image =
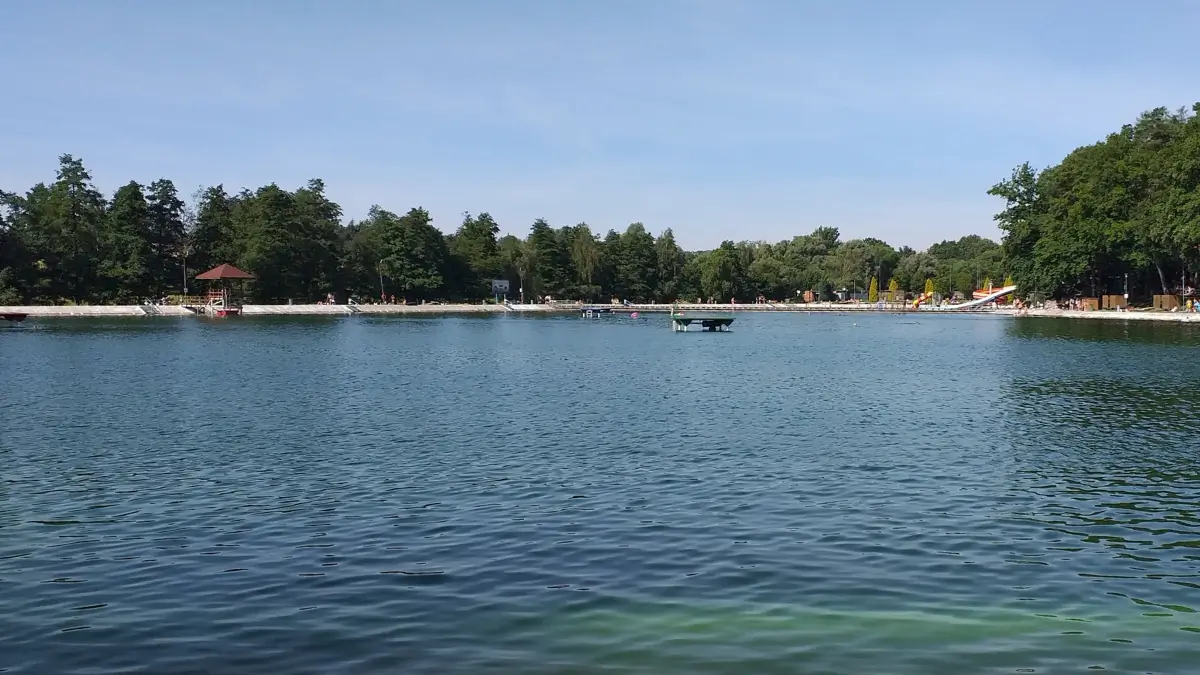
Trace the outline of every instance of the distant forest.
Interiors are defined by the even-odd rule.
[[[334,295],[368,301],[382,295],[408,299],[479,300],[489,297],[491,279],[506,279],[528,297],[643,301],[789,299],[807,290],[826,300],[839,290],[894,289],[918,294],[931,285],[939,292],[969,294],[991,280],[996,286],[1010,276],[1030,299],[1120,292],[1127,277],[1133,296],[1194,286],[1200,258],[1200,103],[1189,111],[1152,110],[1100,143],[1075,150],[1058,165],[1039,171],[1024,164],[988,192],[1006,201],[996,219],[1005,233],[1002,245],[974,235],[917,251],[871,238],[842,241],[837,227],[823,227],[778,243],[725,241],[715,250],[690,252],[680,249],[670,228],[655,237],[639,222],[601,236],[584,223],[557,228],[539,218],[525,237],[499,236],[500,227],[488,213],[465,214],[453,234],[443,234],[422,207],[399,214],[375,205],[363,220],[344,222],[341,207],[327,198],[321,179],[291,191],[273,184],[232,194],[220,185],[202,190],[187,204],[169,179],[127,183],[108,198],[96,189],[81,159],[62,155],[55,182],[37,184],[23,194],[0,192],[0,304],[132,303],[182,292],[184,280],[221,263],[231,263],[257,276],[247,289],[258,302],[310,302]]]
[[[65,155],[54,183],[36,185],[23,195],[4,193],[0,224],[0,304],[43,303],[129,303],[181,292],[185,267],[189,277],[227,261],[257,276],[247,289],[262,302],[309,302],[333,294],[367,300],[393,295],[409,299],[479,300],[491,296],[491,279],[509,279],[514,294],[523,287],[527,298],[542,296],[591,300],[669,301],[701,298],[752,300],[760,295],[773,299],[795,298],[797,291],[811,290],[828,299],[839,289],[865,291],[872,280],[919,293],[931,278],[938,290],[969,293],[987,277],[1001,274],[1000,245],[976,236],[938,244],[923,252],[894,248],[879,239],[841,240],[838,229],[827,226],[780,243],[726,241],[712,251],[682,251],[669,228],[655,238],[640,222],[599,237],[586,223],[555,228],[543,220],[534,221],[526,237],[499,236],[499,226],[489,214],[465,215],[453,234],[443,235],[423,208],[412,208],[402,215],[374,206],[363,220],[343,223],[341,207],[327,198],[320,179],[290,191],[273,184],[231,195],[222,185],[200,191],[191,205],[184,203],[170,179],[125,184],[109,199],[100,193],[79,158]]]

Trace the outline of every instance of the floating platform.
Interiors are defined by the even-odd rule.
[[[727,331],[734,320],[733,316],[721,314],[703,314],[671,313],[672,330],[676,332],[686,332],[691,324],[700,324],[702,331],[715,332],[722,332]]]
[[[614,313],[614,309],[610,307],[604,307],[584,306],[581,311],[581,315],[585,318],[595,318],[601,315]]]

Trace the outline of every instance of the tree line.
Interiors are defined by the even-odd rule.
[[[528,298],[548,296],[592,301],[616,297],[632,301],[792,299],[804,291],[828,300],[840,291],[887,290],[969,294],[992,280],[1013,278],[1028,299],[1129,292],[1136,298],[1197,287],[1200,260],[1200,102],[1188,110],[1153,109],[1096,144],[1076,149],[1058,164],[1039,171],[1025,163],[988,191],[1006,202],[996,219],[1004,234],[1001,244],[973,235],[917,251],[870,238],[843,241],[836,227],[825,227],[779,242],[726,241],[711,251],[684,251],[669,228],[655,236],[640,222],[601,235],[585,223],[558,227],[536,220],[524,238],[500,234],[500,226],[488,213],[465,214],[454,232],[445,235],[422,207],[399,214],[375,205],[363,220],[343,222],[342,209],[327,197],[320,179],[292,191],[273,184],[232,194],[220,185],[199,191],[187,204],[169,179],[127,183],[108,198],[97,189],[80,159],[62,155],[56,179],[20,193],[0,191],[0,304],[123,303],[180,292],[195,273],[227,261],[256,275],[248,290],[258,302],[306,302],[328,297],[480,300],[489,297],[491,279],[505,279]]]
[[[1003,231],[1003,256],[1022,294],[1032,299],[1125,292],[1126,283],[1133,298],[1156,294],[1179,294],[1196,287],[1200,263],[1200,116],[1200,102],[1191,108],[1172,111],[1161,107],[1147,112],[1099,142],[1076,149],[1056,165],[1038,171],[1025,162],[988,192],[1005,200],[1005,208],[995,217]]]
[[[777,243],[726,241],[712,251],[684,251],[669,228],[655,237],[641,222],[601,236],[585,223],[556,227],[539,218],[524,238],[500,234],[500,226],[488,213],[466,214],[452,234],[443,234],[422,207],[399,214],[374,205],[364,219],[343,223],[342,209],[327,197],[319,179],[292,191],[273,184],[232,194],[220,185],[201,190],[186,204],[170,180],[125,184],[109,198],[98,191],[80,159],[64,154],[54,182],[37,184],[23,194],[0,192],[0,304],[129,303],[174,294],[197,285],[191,276],[222,263],[231,263],[257,276],[247,290],[258,302],[310,302],[328,297],[434,299],[479,301],[490,296],[492,279],[505,279],[529,299],[546,296],[597,301],[614,297],[637,302],[707,299],[792,299],[807,289],[822,299],[832,299],[837,291],[864,292],[870,287],[922,292],[929,281],[938,291],[968,294],[990,277],[999,279],[1003,270],[1000,245],[976,235],[937,244],[922,253],[871,238],[843,241],[837,228],[827,227]]]

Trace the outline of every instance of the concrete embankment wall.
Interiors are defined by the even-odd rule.
[[[456,314],[503,313],[507,311],[502,305],[474,305],[458,304],[436,305],[358,305],[354,306],[340,305],[296,304],[292,305],[244,305],[242,311],[245,316],[278,315],[337,315],[366,314],[375,315]],[[204,316],[180,306],[170,305],[157,305],[153,306],[133,305],[83,306],[20,306],[0,307],[0,314],[25,314],[32,318],[82,317]]]
[[[697,311],[730,312],[787,312],[800,313],[823,312],[874,312],[893,313],[913,310],[910,305],[899,303],[886,304],[881,307],[871,303],[851,304],[819,303],[799,304],[772,303],[768,304],[743,304],[715,303],[713,304],[682,304],[678,305],[660,304],[633,304],[629,305],[589,304],[583,306],[594,308],[609,309],[619,312],[633,311],[642,312],[669,312],[674,311],[693,312]],[[556,311],[580,311],[583,307],[569,307],[557,306]],[[995,311],[982,309],[977,311]]]
[[[463,304],[425,305],[336,305],[294,304],[292,305],[244,305],[242,311],[245,316],[264,315],[346,315],[359,314],[382,315],[438,314],[451,313],[458,314],[469,313],[475,314],[484,313],[503,313],[507,310],[501,305],[477,305]]]
[[[392,305],[359,305],[354,308],[358,314],[427,314],[452,313],[483,314],[504,314],[507,310],[503,305],[469,304],[450,304],[448,305],[418,305],[414,306]]]
[[[912,308],[899,303],[888,304],[882,307],[867,303],[846,305],[829,303],[793,304],[776,303],[766,304],[745,304],[716,303],[712,304],[634,304],[628,305],[592,304],[584,305],[588,307],[610,309],[617,311],[657,312],[690,311],[741,312],[745,311],[760,312],[893,312],[905,311]],[[570,311],[578,311],[579,308],[574,308]]]
[[[81,305],[79,306],[12,306],[0,307],[0,314],[25,314],[31,317],[124,317],[147,316],[193,316],[191,312],[180,306],[159,306],[121,305],[104,306],[100,305]]]

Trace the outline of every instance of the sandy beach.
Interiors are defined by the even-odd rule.
[[[1045,317],[1129,321],[1151,321],[1185,323],[1200,323],[1200,313],[1189,312],[1143,311],[1123,311],[1101,310],[1095,311],[1031,309],[1021,313],[1014,310],[997,310],[997,313],[1016,316]]]

